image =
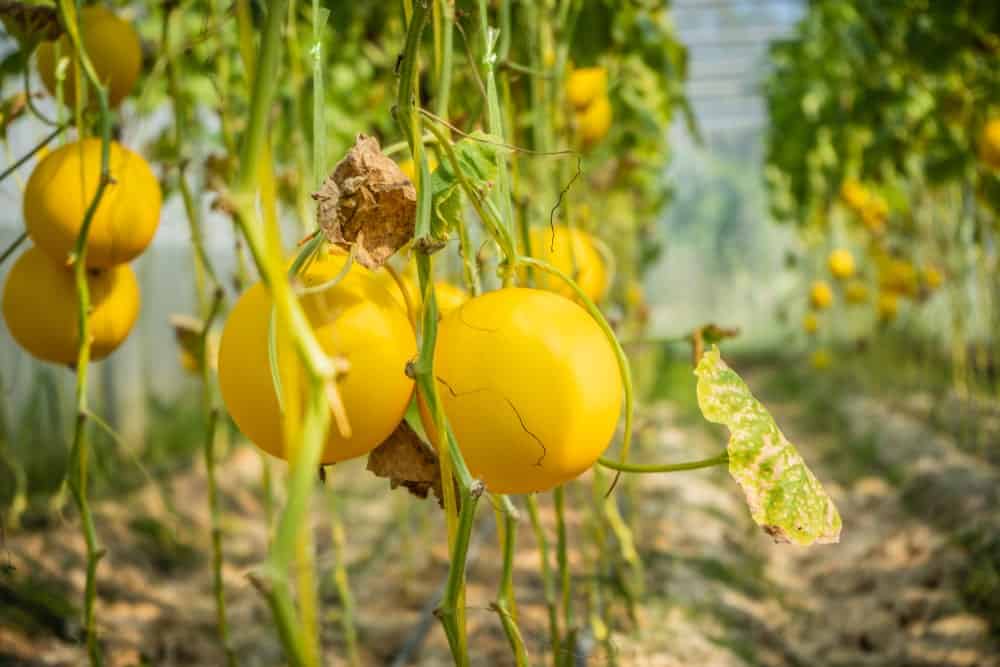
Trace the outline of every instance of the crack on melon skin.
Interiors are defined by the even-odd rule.
[[[465,302],[459,307],[457,316],[462,324],[475,331],[490,334],[495,334],[502,335],[502,327],[493,328],[481,327],[470,323],[465,317],[465,305],[469,302]]]
[[[515,416],[521,429],[537,443],[543,452],[532,466],[537,467],[542,467],[543,462],[546,457],[548,452],[547,448],[541,439],[527,427],[526,423],[517,407],[512,400],[494,388],[488,386],[460,392],[456,391],[450,383],[439,376],[436,376],[437,381],[444,385],[453,398],[457,399],[477,393],[492,392],[499,396],[506,402]]]

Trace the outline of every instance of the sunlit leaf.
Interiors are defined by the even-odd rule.
[[[838,542],[841,529],[841,519],[835,506],[797,451],[780,430],[766,408],[756,400],[743,380],[725,364],[716,346],[702,356],[695,370],[698,379],[697,395],[700,408],[706,420],[726,425],[730,432],[728,448],[730,473],[743,490],[753,518],[775,540],[803,545]]]
[[[493,185],[498,174],[497,157],[499,153],[508,151],[496,137],[480,132],[476,132],[454,144],[453,148],[461,176],[476,191],[485,194]],[[463,212],[464,193],[458,176],[450,160],[444,159],[431,176],[432,199],[431,234],[435,241],[447,241],[448,235],[460,225]]]

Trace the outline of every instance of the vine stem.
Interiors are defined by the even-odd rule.
[[[99,104],[99,123],[101,138],[101,157],[99,177],[95,193],[87,208],[68,263],[72,265],[77,299],[77,345],[75,398],[76,414],[71,459],[75,465],[68,483],[80,513],[81,527],[86,547],[86,571],[83,624],[89,660],[92,666],[103,665],[103,659],[98,641],[96,622],[96,579],[98,563],[106,552],[100,546],[88,497],[89,444],[87,434],[88,409],[87,390],[87,372],[90,360],[90,295],[86,263],[87,239],[96,210],[111,179],[109,171],[111,132],[111,118],[106,89],[97,76],[79,34],[74,0],[60,0],[59,7],[60,16],[77,56],[77,63],[81,66],[90,85],[95,89]]]
[[[610,580],[613,575],[614,564],[610,556],[604,513],[602,509],[608,499],[604,498],[603,487],[604,480],[599,468],[594,470],[591,482],[592,499],[588,506],[589,513],[588,525],[596,552],[591,567],[595,575],[587,580],[588,610],[588,620],[594,640],[605,646],[609,666],[615,664],[615,652],[610,645],[610,605],[605,603],[601,582]]]
[[[285,274],[277,222],[273,209],[273,180],[261,169],[270,169],[268,120],[279,78],[282,21],[287,17],[288,0],[274,0],[269,6],[259,44],[259,56],[253,70],[250,116],[240,150],[240,166],[232,196],[237,222],[272,298],[278,324],[289,333],[290,344],[302,365],[305,389],[301,418],[296,410],[286,409],[285,434],[290,463],[287,500],[279,519],[267,561],[261,570],[252,580],[268,599],[288,660],[294,665],[316,666],[320,663],[315,627],[304,613],[301,619],[293,602],[289,571],[307,529],[308,503],[331,416],[330,404],[340,403],[334,364],[320,346]],[[312,558],[299,571],[300,605],[305,612],[314,609],[315,592],[302,584],[314,580]],[[255,194],[259,188],[268,195],[269,205],[264,225],[256,224]],[[252,29],[243,16],[240,41],[244,59],[253,59],[247,47]],[[247,3],[237,3],[238,16],[245,12]],[[290,409],[292,401],[286,399],[285,407]]]
[[[357,633],[354,619],[355,601],[349,583],[345,552],[345,532],[340,498],[334,488],[330,486],[329,493],[329,503],[331,539],[334,562],[332,577],[333,582],[341,602],[341,611],[340,622],[345,641],[348,664],[352,667],[360,667],[361,662],[357,646]]]
[[[445,416],[438,394],[433,372],[433,357],[437,334],[438,312],[433,279],[433,262],[429,254],[418,250],[416,261],[422,298],[422,311],[419,354],[411,369],[417,385],[418,399],[429,413],[429,423],[425,420],[425,429],[439,452],[451,554],[444,595],[436,613],[443,626],[455,664],[462,667],[469,664],[465,626],[464,602],[465,592],[465,569],[477,503],[483,491],[482,484],[473,480]],[[418,239],[426,235],[430,228],[430,206],[429,169],[422,143],[421,118],[417,104],[417,60],[420,37],[428,19],[427,0],[415,0],[411,7],[404,50],[401,57],[400,76],[396,108],[397,120],[409,145],[417,170],[417,186],[418,190],[415,235]],[[453,480],[458,483],[459,495],[455,497]]]
[[[207,487],[211,528],[213,591],[215,597],[217,630],[226,658],[226,665],[233,667],[237,664],[235,653],[231,644],[227,617],[224,582],[222,571],[223,558],[221,513],[215,469],[215,447],[219,410],[214,404],[211,380],[211,364],[208,356],[210,351],[209,338],[212,326],[220,313],[224,298],[224,294],[221,288],[216,288],[198,342],[198,350],[201,373],[202,390],[201,394],[202,410],[205,416],[204,458],[206,469]]]
[[[517,529],[519,517],[516,509],[508,496],[503,495],[499,497],[500,507],[496,510],[498,534],[503,556],[502,570],[497,599],[493,602],[492,607],[498,614],[518,667],[527,667],[530,663],[521,633],[516,622],[517,612],[513,583],[513,570]]]
[[[539,554],[543,594],[548,614],[550,647],[554,666],[558,663],[561,642],[559,629],[558,610],[555,595],[555,589],[549,557],[549,545],[541,521],[536,495],[531,494],[526,497],[526,503]]]
[[[10,257],[27,239],[27,232],[22,232],[4,250],[0,256],[0,265]]]
[[[483,224],[497,240],[505,257],[510,263],[516,257],[515,246],[512,235],[504,226],[491,207],[485,204],[481,195],[465,177],[451,142],[443,130],[435,125],[431,124],[427,128],[437,140],[438,144],[449,162],[461,188],[466,195]]]
[[[560,592],[559,609],[562,615],[562,621],[565,632],[564,639],[564,645],[560,644],[555,661],[557,665],[563,665],[572,664],[572,658],[575,639],[575,632],[573,616],[572,579],[568,564],[568,542],[565,515],[565,486],[560,486],[553,490],[553,496],[556,521],[556,561],[559,580]]]
[[[67,128],[68,123],[61,123],[47,135],[43,139],[24,155],[1,172],[0,173],[0,181],[4,180],[13,173],[39,151],[46,146]]]
[[[729,460],[728,452],[723,452],[717,456],[705,459],[678,463],[656,464],[644,464],[624,463],[602,457],[597,460],[600,465],[620,472],[633,473],[662,473],[693,470],[727,464]]]
[[[203,320],[202,329],[199,335],[197,352],[200,373],[202,417],[204,421],[204,435],[203,456],[205,465],[209,510],[212,557],[213,594],[215,598],[217,631],[228,667],[236,667],[236,657],[231,644],[226,610],[225,591],[222,569],[223,561],[221,515],[218,496],[215,462],[215,445],[219,411],[213,400],[211,363],[208,357],[210,330],[222,309],[224,294],[205,251],[201,224],[191,191],[186,179],[183,154],[185,143],[186,106],[179,80],[178,67],[171,49],[171,28],[175,7],[164,12],[161,28],[161,41],[166,58],[165,65],[167,84],[174,110],[174,139],[177,152],[181,156],[178,172],[178,181],[192,242],[196,293]],[[205,284],[206,275],[210,278],[214,287],[210,296]]]

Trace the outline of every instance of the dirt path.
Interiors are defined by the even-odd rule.
[[[899,491],[876,474],[860,473],[834,437],[812,432],[799,403],[767,402],[835,499],[845,520],[842,543],[805,549],[775,544],[752,524],[736,486],[720,468],[652,477],[642,480],[638,545],[645,567],[645,597],[634,626],[618,604],[611,641],[618,664],[650,666],[697,665],[964,666],[991,667],[1000,663],[986,620],[965,610],[962,594],[965,552],[934,525],[904,508]],[[166,494],[151,486],[127,499],[99,505],[98,526],[110,553],[101,566],[100,615],[110,665],[219,665],[223,657],[215,640],[202,469],[198,467],[169,481]],[[435,508],[394,491],[386,502],[384,482],[362,472],[363,464],[353,463],[336,470],[332,480],[344,497],[351,582],[356,595],[358,631],[365,664],[389,664],[418,627],[446,572],[443,527]],[[0,577],[0,601],[15,613],[0,611],[0,665],[80,665],[84,655],[73,640],[80,632],[67,606],[76,603],[82,583],[80,540],[72,523],[55,523],[47,529],[7,536],[5,559],[13,570]],[[281,654],[270,628],[269,613],[246,577],[265,553],[264,505],[257,493],[260,460],[250,448],[239,448],[221,465],[225,526],[225,576],[233,643],[240,665],[280,665]],[[496,590],[499,562],[488,504],[483,502],[467,601],[471,650],[475,665],[510,665],[505,639],[490,604]],[[547,651],[547,620],[534,541],[526,517],[521,528],[515,575],[521,623],[528,648],[538,665]],[[712,455],[723,445],[722,435],[662,405],[650,417],[656,437],[647,455],[658,460],[680,460]],[[338,600],[328,576],[323,580],[323,630],[328,664],[342,664],[343,647]],[[435,622],[412,665],[450,665],[444,638]],[[570,491],[569,530],[578,537],[585,528],[586,483]],[[329,526],[320,522],[316,529],[320,569],[330,571]],[[585,553],[572,552],[569,562],[582,581],[589,565]],[[590,642],[589,665],[608,664],[602,648]],[[554,535],[549,499],[542,499],[543,521]],[[318,495],[316,516],[327,517],[322,494]],[[577,600],[577,620],[585,618],[584,598]]]
[[[649,507],[666,509],[650,513],[655,551],[644,556],[664,596],[651,597],[647,613],[656,620],[646,624],[662,642],[642,646],[645,656],[656,656],[658,648],[678,659],[636,659],[636,664],[852,665],[988,666],[1000,664],[1000,654],[985,619],[965,611],[962,593],[966,554],[929,522],[915,517],[902,506],[899,491],[879,476],[843,469],[831,454],[844,444],[819,433],[802,432],[799,406],[768,402],[780,424],[824,482],[845,519],[841,544],[804,549],[772,543],[750,524],[734,485],[717,473],[659,477],[650,483]],[[700,429],[664,430],[664,446],[674,440],[705,454],[712,452],[716,441]],[[731,649],[732,656],[724,662],[705,649],[704,642]],[[677,617],[690,619],[687,625],[674,622]],[[706,622],[717,626],[705,632]]]

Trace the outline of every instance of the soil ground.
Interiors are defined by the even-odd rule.
[[[586,630],[579,633],[577,664],[736,667],[746,665],[1000,667],[1000,647],[989,619],[969,606],[969,553],[941,521],[915,510],[899,487],[899,478],[844,440],[845,434],[818,427],[801,400],[776,393],[769,399],[767,372],[753,371],[747,377],[834,498],[845,521],[841,543],[805,549],[774,543],[752,524],[738,488],[721,468],[647,477],[640,481],[636,543],[644,565],[642,601],[631,620],[623,604],[614,601],[610,641],[594,642]],[[203,467],[197,467],[123,498],[108,499],[97,505],[97,525],[108,552],[99,569],[100,629],[109,665],[222,665],[225,661],[216,638]],[[354,462],[336,469],[327,482],[341,494],[348,563],[363,661],[370,665],[397,664],[402,650],[415,665],[450,665],[446,642],[435,620],[428,617],[447,571],[443,524],[436,506],[394,490],[386,501],[386,482],[363,472],[363,463]],[[83,585],[82,542],[72,517],[7,535],[0,556],[0,603],[0,665],[84,665],[74,610]],[[260,565],[267,546],[266,506],[258,492],[261,459],[250,447],[238,447],[219,466],[224,518],[224,575],[233,647],[240,665],[277,665],[283,661],[265,604],[246,576]],[[500,560],[489,504],[482,503],[469,575],[468,626],[473,665],[503,665],[511,663],[499,620],[489,606],[495,595]],[[724,443],[724,434],[706,427],[681,407],[664,403],[647,412],[645,456],[658,460],[684,460],[714,455]],[[520,625],[535,665],[548,661],[547,618],[535,542],[526,515],[521,522],[515,576]],[[328,498],[318,493],[316,537],[323,592],[322,623],[326,664],[342,664],[341,608],[332,580]],[[858,432],[886,431],[892,418],[906,422],[877,446],[904,448],[933,436],[941,449],[953,446],[947,437],[897,406],[870,404]],[[568,491],[570,542],[584,530],[591,485],[585,480]],[[582,581],[587,568],[587,553],[570,552],[571,569]],[[549,539],[555,531],[549,498],[540,499]],[[991,463],[976,460],[982,474],[996,475]],[[584,598],[576,601],[577,621],[585,620]],[[421,625],[430,627],[422,643]]]

